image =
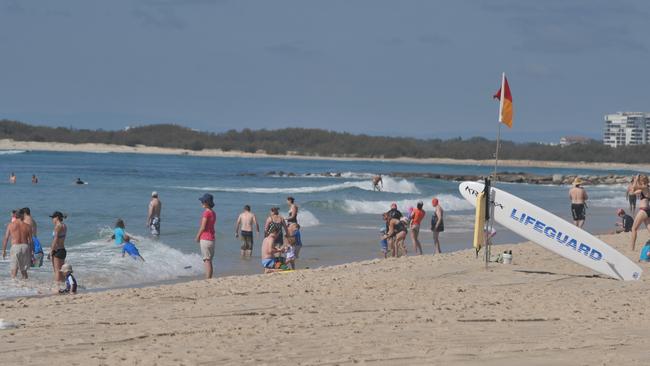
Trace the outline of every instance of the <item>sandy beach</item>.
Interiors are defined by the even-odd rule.
[[[83,144],[78,144],[25,141],[16,141],[8,139],[0,139],[0,150],[52,151],[65,152],[112,153],[131,153],[217,157],[268,158],[327,160],[356,161],[378,161],[429,164],[445,164],[494,166],[494,159],[477,160],[472,159],[426,158],[421,159],[413,158],[380,159],[376,158],[332,157],[289,155],[273,155],[262,153],[249,153],[241,151],[225,151],[217,149],[206,149],[197,151],[182,149],[154,147],[141,145],[131,146],[89,143]],[[500,166],[521,167],[569,168],[608,170],[632,170],[646,172],[650,171],[650,165],[643,164],[573,162],[523,160],[505,160],[500,160]]]
[[[646,272],[641,281],[623,282],[599,276],[532,243],[494,247],[493,254],[510,248],[514,255],[514,265],[490,264],[489,269],[468,250],[439,255],[367,261],[317,269],[266,275],[228,277],[152,287],[0,301],[1,317],[17,323],[19,328],[0,331],[0,357],[4,365],[28,364],[33,365],[181,365],[254,364],[344,365],[359,364],[388,365],[549,365],[646,365],[648,353],[646,336],[650,335],[650,281],[648,264],[641,265]],[[632,258],[638,256],[627,249],[628,235],[601,236],[607,242]],[[640,239],[647,240],[645,231]]]

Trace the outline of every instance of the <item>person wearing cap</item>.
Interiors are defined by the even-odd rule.
[[[194,240],[199,244],[205,268],[205,278],[208,279],[212,277],[213,273],[213,267],[212,262],[214,254],[215,242],[215,231],[216,215],[213,210],[214,204],[214,200],[212,194],[206,193],[198,199],[201,203],[204,210],[201,218],[200,227]]]
[[[571,210],[574,223],[577,227],[582,228],[584,224],[586,216],[586,201],[588,200],[588,196],[585,190],[582,186],[583,182],[581,178],[576,177],[573,182],[573,187],[569,191],[569,196],[571,203]]]
[[[621,222],[617,222],[616,224],[617,228],[616,227],[615,233],[628,232],[630,232],[632,229],[634,219],[629,215],[621,208],[620,207],[617,211],[617,216],[621,218]]]
[[[431,230],[433,234],[434,246],[434,254],[440,254],[441,250],[439,236],[440,232],[444,232],[444,212],[437,198],[433,198],[431,203],[434,209],[431,220]]]
[[[59,211],[55,211],[50,217],[55,227],[52,234],[53,239],[51,244],[49,257],[52,261],[54,274],[54,280],[57,282],[63,282],[64,278],[60,270],[65,261],[67,254],[67,252],[64,245],[67,234],[67,226],[63,222],[65,215]]]
[[[421,244],[419,240],[419,235],[420,227],[421,223],[426,215],[425,211],[423,209],[423,204],[422,200],[417,202],[417,207],[412,210],[410,225],[411,229],[411,236],[415,253],[422,255],[423,253]]]
[[[20,270],[23,279],[28,279],[27,269],[31,266],[31,260],[33,252],[32,231],[31,226],[23,222],[23,210],[18,210],[15,214],[16,220],[12,222],[7,226],[2,245],[2,258],[6,259],[6,250],[8,241],[11,237],[10,259],[11,261],[10,269],[11,277],[15,279],[19,270]]]
[[[66,287],[65,289],[60,289],[58,294],[76,294],[77,290],[77,282],[72,273],[73,272],[72,267],[69,263],[64,263],[61,267],[60,271],[64,277],[65,281]]]
[[[151,199],[148,208],[148,213],[147,222],[146,226],[150,229],[151,235],[156,237],[160,235],[160,224],[161,210],[162,204],[158,196],[158,192],[154,191],[151,194]]]

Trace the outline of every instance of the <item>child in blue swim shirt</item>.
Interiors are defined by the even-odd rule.
[[[646,262],[650,262],[650,240],[648,241],[647,241],[641,250],[639,261]]]
[[[133,258],[137,260],[138,259],[145,261],[143,257],[140,254],[136,246],[131,242],[131,238],[125,231],[125,224],[122,219],[118,219],[116,222],[113,236],[110,238],[115,239],[115,245],[122,245],[122,257],[124,257],[127,253]]]

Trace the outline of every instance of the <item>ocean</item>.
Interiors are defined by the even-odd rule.
[[[12,208],[30,207],[44,248],[49,248],[53,226],[48,215],[57,210],[68,214],[67,261],[72,264],[81,288],[88,291],[119,287],[128,287],[201,278],[203,269],[198,245],[193,241],[202,211],[198,198],[207,191],[215,196],[217,219],[217,242],[214,266],[216,276],[260,273],[260,238],[256,236],[253,259],[240,259],[239,242],[234,236],[234,223],[243,206],[249,203],[262,226],[271,207],[278,205],[283,213],[287,213],[286,196],[293,195],[300,208],[299,218],[304,245],[297,268],[311,268],[379,257],[379,230],[383,223],[380,216],[395,201],[403,212],[419,200],[425,201],[425,211],[431,212],[431,197],[437,197],[445,211],[445,231],[441,236],[443,252],[470,248],[473,225],[473,208],[458,194],[458,183],[433,179],[384,177],[384,192],[373,192],[370,177],[376,173],[405,172],[427,172],[445,174],[489,174],[493,168],[485,166],[403,163],[380,161],[351,161],[262,158],[228,158],[135,154],[0,151],[0,175],[5,175],[0,183],[0,217],[9,223]],[[590,197],[586,230],[596,234],[612,230],[617,219],[615,209],[619,207],[627,208],[624,185],[586,186]],[[569,220],[568,186],[513,184],[498,183],[498,187],[523,198]],[[46,294],[52,291],[52,269],[49,261],[41,268],[29,270],[29,281],[14,281],[9,278],[9,259],[0,261],[0,298]],[[146,263],[122,257],[119,249],[109,239],[117,217],[126,221],[126,230],[139,240],[137,245]],[[157,241],[149,236],[145,223],[150,193],[158,190],[163,205],[161,235]],[[550,168],[529,168],[500,166],[499,170],[546,174],[606,174],[601,170]],[[512,243],[524,240],[502,228],[495,237],[495,243]],[[432,238],[429,230],[423,230],[420,237],[426,254],[432,254]],[[17,185],[8,184],[11,171],[17,175]],[[314,176],[325,172],[339,172],[340,176]],[[41,182],[35,185],[31,184],[31,174],[36,174]],[[633,175],[633,171],[611,171],[611,173]],[[73,184],[78,177],[89,184]],[[286,177],[278,172],[295,174]]]

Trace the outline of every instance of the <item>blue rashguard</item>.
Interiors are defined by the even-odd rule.
[[[125,233],[123,229],[118,227],[117,226],[114,230],[115,242],[116,245],[120,245],[124,243],[124,237]]]
[[[642,249],[640,255],[640,259],[638,260],[645,262],[650,262],[650,244],[646,243]]]

